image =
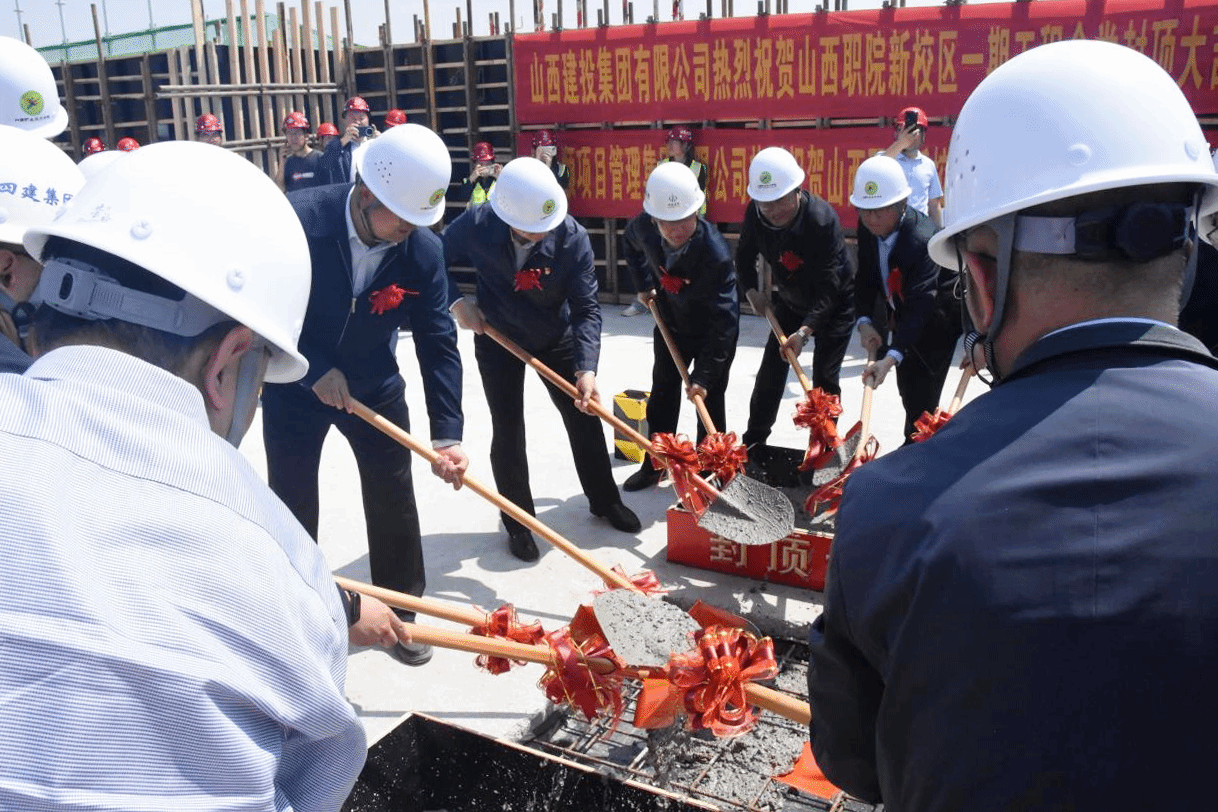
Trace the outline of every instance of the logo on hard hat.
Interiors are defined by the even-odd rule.
[[[879,193],[879,185],[874,181],[867,181],[864,186],[864,194],[868,196],[873,196]]]
[[[772,183],[772,174],[768,171],[763,171],[759,177],[759,185],[768,185]]]
[[[556,208],[556,202],[552,199],[547,199],[541,209],[543,215],[547,216],[553,213]]]
[[[675,194],[673,194],[668,197],[667,203],[669,208],[678,208],[680,203],[680,198]]]
[[[20,99],[20,105],[22,110],[30,115],[38,115],[44,110],[44,100],[42,95],[36,91],[31,90],[22,95]]]
[[[444,198],[445,190],[443,189],[438,189],[429,197],[429,205],[435,207]]]

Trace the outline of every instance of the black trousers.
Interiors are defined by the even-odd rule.
[[[490,455],[493,476],[499,493],[530,514],[536,515],[529,479],[523,401],[525,364],[487,336],[475,335],[475,355],[492,419],[492,434]],[[559,412],[565,427],[579,480],[593,513],[602,514],[612,505],[622,501],[612,474],[611,464],[600,419],[577,410],[572,398],[543,379],[548,393]],[[575,371],[572,342],[565,338],[555,347],[534,353],[538,359],[565,379],[573,381]],[[501,516],[509,534],[526,528],[501,511]]]
[[[317,539],[319,508],[318,475],[323,442],[332,425],[348,440],[357,462],[367,529],[372,584],[419,597],[426,586],[420,527],[411,474],[411,452],[390,439],[358,417],[321,403],[312,392],[299,386],[264,386],[262,401],[264,442],[267,456],[269,485],[313,538]],[[409,414],[400,380],[394,386],[373,394],[364,402],[391,422],[409,431]]]
[[[896,369],[896,381],[905,413],[904,436],[907,444],[915,430],[914,424],[924,412],[933,412],[938,408],[946,378],[954,356],[956,343],[962,333],[958,302],[949,294],[940,294],[936,307],[928,319],[919,338]],[[889,337],[882,332],[885,343]]]
[[[750,411],[747,429],[741,440],[746,446],[766,441],[775,422],[791,368],[788,362],[780,352],[776,337],[771,333],[764,349],[750,401]],[[845,331],[831,334],[818,332],[813,338],[811,377],[813,385],[835,395],[840,395],[840,371],[851,336],[850,327],[846,326]],[[773,306],[777,321],[788,336],[800,328],[804,316],[776,301]],[[806,362],[807,354],[802,352],[799,357],[801,364]]]
[[[653,331],[653,345],[654,355],[651,391],[645,411],[650,432],[671,433],[676,431],[682,401],[684,397],[684,382],[658,328]],[[725,413],[725,394],[728,382],[728,374],[736,347],[732,347],[727,362],[717,379],[707,383],[705,401],[708,413],[717,430],[721,432],[727,431]],[[674,333],[675,342],[687,368],[697,360],[707,341],[707,336],[691,336]],[[701,441],[707,432],[699,419],[697,427],[697,441]]]

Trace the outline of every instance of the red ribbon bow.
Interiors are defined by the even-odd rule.
[[[470,634],[508,640],[531,645],[535,645],[544,639],[545,633],[540,623],[524,624],[519,621],[513,604],[505,604],[487,615],[486,623],[471,628]],[[525,661],[512,661],[505,657],[482,654],[476,660],[477,666],[487,669],[491,674],[498,675],[508,671],[513,663],[524,666]]]
[[[911,437],[912,442],[921,442],[927,440],[943,427],[952,417],[952,413],[937,408],[934,414],[925,411],[915,422],[915,431]]]
[[[808,428],[810,432],[808,447],[803,460],[799,466],[800,472],[818,468],[835,458],[835,451],[841,444],[834,419],[842,413],[840,398],[817,387],[808,391],[804,400],[798,404],[794,418],[795,426]]]
[[[642,570],[634,575],[628,577],[621,565],[614,565],[611,570],[629,581],[639,591],[646,595],[657,595],[666,593],[670,590],[662,585],[653,571],[649,570]],[[598,590],[593,593],[598,594],[604,591],[621,588],[606,579],[605,584],[608,590]]]
[[[384,288],[372,292],[369,296],[371,311],[374,315],[380,315],[400,306],[404,298],[406,291],[394,283]]]
[[[514,286],[514,291],[519,292],[531,290],[541,290],[541,269],[536,268],[518,270],[515,275]]]
[[[603,657],[611,659],[620,667],[620,663],[610,648],[591,609],[581,604],[570,626],[546,634],[545,639],[556,657],[556,663],[550,666],[538,682],[550,701],[575,708],[590,722],[607,711],[612,711],[612,727],[615,727],[623,711],[622,684],[623,678],[618,671],[605,675],[598,674],[587,665],[587,657]]]
[[[679,294],[683,288],[688,282],[688,280],[663,272],[660,279],[661,286],[665,292],[674,295]]]
[[[721,484],[725,486],[739,473],[744,471],[748,457],[746,448],[738,441],[735,432],[710,434],[705,436],[697,449],[698,462],[701,470],[710,471],[717,476]]]
[[[691,441],[684,435],[677,435],[666,433],[656,433],[651,436],[652,445],[651,458],[653,466],[657,469],[666,469],[669,477],[672,481],[679,499],[684,507],[696,516],[701,516],[707,506],[707,500],[696,490],[692,480],[700,469],[697,451]]]

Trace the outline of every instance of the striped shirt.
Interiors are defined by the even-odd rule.
[[[332,579],[318,548],[237,451],[210,430],[200,392],[179,378],[123,353],[96,347],[67,347],[41,357],[23,376],[0,374],[0,462],[6,481],[0,512],[4,552],[0,567],[0,810],[209,810],[339,810],[366,756],[363,730],[343,692],[347,651],[346,622]]]

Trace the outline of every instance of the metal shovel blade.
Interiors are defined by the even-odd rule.
[[[593,600],[593,610],[610,646],[618,657],[630,667],[662,667],[668,664],[671,654],[687,652],[692,646],[690,634],[700,630],[701,626],[694,618],[675,605],[631,590],[617,589],[596,595]]]
[[[722,492],[719,498],[714,500],[698,520],[698,525],[711,533],[747,546],[767,545],[785,538],[794,531],[794,508],[789,499],[779,491],[742,475],[737,475]]]

